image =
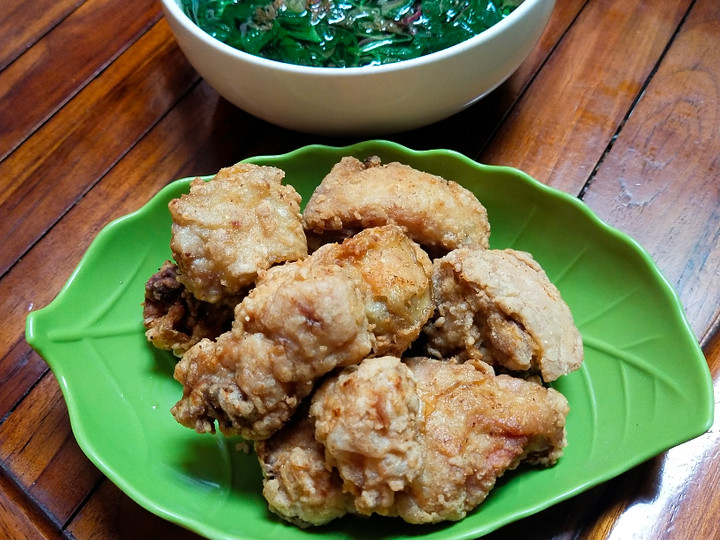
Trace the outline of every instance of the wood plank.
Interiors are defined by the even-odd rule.
[[[28,306],[41,307],[49,303],[63,285],[100,228],[110,221],[137,209],[170,181],[199,169],[217,170],[220,164],[236,162],[239,147],[252,148],[255,120],[220,100],[214,91],[202,83],[131,150],[69,213],[22,258],[0,282],[0,309],[10,314],[8,322],[0,327],[0,341],[3,350],[12,350],[0,362],[14,367],[23,353],[35,364],[44,364],[29,348],[23,337],[24,316]],[[67,416],[67,410],[54,377],[48,373],[8,415],[0,427],[0,461],[19,483],[47,508],[56,521],[64,522],[80,504],[101,475],[84,456],[73,439]],[[21,370],[14,370],[14,375],[4,382],[3,388],[15,388],[24,382]],[[226,135],[230,128],[247,135],[234,138]],[[66,484],[67,477],[76,479],[70,490]],[[187,133],[195,133],[193,140],[187,137]],[[13,310],[14,304],[23,307]]]
[[[650,0],[640,3],[629,3],[622,0],[610,0],[603,2],[588,2],[557,49],[532,84],[531,91],[525,95],[480,157],[483,162],[517,167],[539,180],[570,193],[579,194],[654,68],[668,41],[675,31],[688,7],[690,0],[668,3],[664,0]]]
[[[0,159],[4,158],[73,95],[79,91],[97,72],[105,67],[160,17],[160,5],[154,0],[137,0],[129,10],[123,0],[88,0],[2,72],[3,83],[0,89]]]
[[[4,213],[0,225],[0,238],[6,239],[0,254],[0,276],[56,221],[130,148],[135,144],[198,79],[175,43],[166,22],[162,20],[51,119],[30,139],[0,164],[0,212]]]
[[[106,480],[83,507],[67,528],[68,532],[77,540],[100,538],[104,540],[124,540],[130,538],[151,538],[155,540],[193,540],[201,538],[190,531],[166,521],[142,508],[110,482]]]
[[[0,4],[0,36],[4,36],[0,43],[0,72],[2,70],[79,6],[85,0],[34,0],[30,8],[25,0],[3,0]]]
[[[562,0],[557,2],[546,28],[532,52],[507,81],[481,100],[461,113],[426,127],[395,135],[392,139],[413,149],[425,149],[446,148],[455,150],[473,159],[481,159],[480,149],[484,148],[538,72],[553,52],[556,45],[561,40],[588,0]]]
[[[29,347],[24,338],[24,325],[28,311],[45,306],[55,297],[69,277],[98,231],[111,220],[138,209],[169,181],[182,176],[213,172],[223,163],[229,164],[239,159],[238,151],[244,146],[252,148],[253,123],[257,121],[220,100],[215,92],[202,84],[130,153],[5,275],[0,283],[0,310],[5,316],[4,324],[0,326],[0,349],[7,352],[0,360],[0,382],[4,391],[0,394],[0,418],[7,414],[48,367]],[[248,128],[246,137],[228,131],[229,127]],[[190,141],[185,135],[190,131],[197,136]],[[271,150],[263,146],[262,151],[266,153]]]
[[[69,518],[94,485],[103,477],[80,450],[71,432],[68,414],[56,379],[49,372],[0,426],[0,464],[33,499],[48,512],[54,522],[63,523]]]
[[[717,3],[712,0],[698,0],[655,75],[595,176],[584,199],[602,218],[634,237],[649,251],[670,282],[677,288],[693,328],[700,339],[704,339],[708,329],[717,328],[720,313],[720,286],[709,289],[702,284],[719,282],[720,268],[720,136],[720,48],[710,36],[717,35],[720,19]],[[663,224],[657,228],[647,227],[648,223]]]
[[[48,521],[47,517],[27,498],[25,493],[18,489],[11,479],[0,469],[0,538],[13,539],[40,540],[52,540],[63,538],[59,531],[57,526]]]
[[[720,53],[712,42],[720,30],[720,15],[714,0],[698,0],[691,11],[639,102],[598,171],[585,196],[585,200],[600,216],[629,233],[648,249],[671,283],[677,288],[692,327],[704,345],[703,349],[715,381],[715,396],[720,395],[720,290],[705,284],[716,282],[720,269],[720,143],[717,127],[720,123]],[[706,517],[717,515],[720,509],[716,488],[720,479],[720,432],[716,429],[720,411],[716,399],[715,426],[702,436],[670,450],[660,457],[657,470],[619,488],[616,502],[622,514],[605,516],[598,524],[611,529],[614,537],[630,537],[637,534],[640,509],[632,506],[639,496],[650,493],[653,504],[642,510],[642,535],[655,538],[714,538],[720,536],[720,522]],[[659,228],[647,228],[646,223],[663,223]]]
[[[0,360],[0,400],[0,418],[4,417],[26,394],[48,369],[47,365],[29,347],[24,339],[23,329],[26,313],[21,306],[13,309],[14,313],[8,313],[8,325],[4,327],[1,333],[2,339],[15,340],[9,341],[7,351]]]

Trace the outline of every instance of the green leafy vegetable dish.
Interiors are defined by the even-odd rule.
[[[321,67],[355,67],[386,64],[420,57],[463,42],[496,24],[512,12],[523,0],[250,0],[182,0],[182,8],[192,21],[208,34],[236,49],[272,60],[299,65]]]
[[[513,248],[532,252],[569,305],[584,342],[585,360],[580,369],[552,383],[571,404],[566,426],[568,445],[558,463],[552,468],[525,468],[507,473],[480,506],[461,521],[432,525],[410,525],[398,519],[344,517],[322,527],[303,530],[271,514],[262,495],[262,478],[256,455],[238,450],[239,439],[197,433],[177,423],[169,410],[182,395],[182,386],[172,378],[176,359],[170,352],[156,350],[145,338],[141,307],[146,281],[170,255],[171,220],[167,202],[189,191],[190,178],[171,182],[141,209],[114,222],[101,231],[65,287],[51,304],[28,315],[26,334],[28,342],[44,357],[56,376],[66,401],[74,435],[83,451],[106,476],[141,505],[160,516],[206,536],[219,539],[384,539],[417,538],[443,540],[477,538],[506,524],[535,513],[624,472],[663,451],[704,433],[712,424],[714,403],[710,372],[677,297],[646,252],[627,236],[603,223],[580,200],[544,185],[513,168],[481,165],[457,153],[445,150],[414,151],[387,141],[368,141],[345,147],[308,146],[284,155],[252,157],[249,162],[280,167],[305,201],[334,164],[344,156],[379,156],[383,162],[397,161],[460,183],[474,193],[488,210],[491,248]]]

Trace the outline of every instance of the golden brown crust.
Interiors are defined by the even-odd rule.
[[[191,347],[204,338],[213,339],[229,329],[233,318],[233,306],[225,303],[212,304],[198,300],[186,290],[184,285],[177,280],[177,265],[167,260],[160,269],[147,280],[145,290],[145,298],[143,304],[143,321],[146,328],[146,339],[159,349],[171,351],[176,356],[180,357]]]
[[[515,372],[540,374],[547,383],[577,369],[583,361],[582,340],[569,308],[562,298],[557,288],[530,254],[514,250],[483,250],[463,247],[434,262],[433,284],[437,307],[436,317],[425,327],[425,333],[429,338],[429,350],[434,356],[445,357],[459,354],[480,359]]]
[[[416,377],[418,392],[424,407],[423,424],[421,430],[425,451],[422,471],[396,499],[397,514],[409,523],[422,523],[461,519],[484,500],[498,478],[524,461],[545,465],[555,464],[565,445],[565,420],[569,410],[566,399],[558,392],[535,383],[504,375],[495,376],[487,367],[473,362],[458,363],[420,358],[406,362]]]
[[[179,279],[196,298],[216,304],[225,297],[239,294],[253,284],[259,270],[266,269],[275,264],[300,259],[307,255],[307,242],[302,226],[300,211],[300,196],[292,186],[281,184],[285,173],[278,168],[240,163],[220,170],[210,182],[197,178],[191,183],[190,192],[170,202],[169,209],[173,220],[171,246],[174,258],[180,270]]]
[[[266,438],[279,429],[312,390],[316,380],[336,367],[357,364],[368,355],[390,350],[402,353],[418,335],[433,311],[430,260],[396,226],[365,230],[342,244],[328,244],[304,260],[274,267],[260,274],[257,284],[236,308],[232,330],[218,337],[216,341],[203,340],[186,352],[176,367],[174,377],[183,384],[183,398],[171,409],[178,422],[202,432],[213,431],[216,420],[221,431],[255,440]],[[377,258],[393,262],[394,266],[378,265]]]
[[[311,392],[315,380],[335,367],[359,362],[372,350],[372,339],[362,298],[345,272],[337,267],[312,267],[310,258],[300,262],[271,270],[236,309],[236,315],[232,330],[220,336],[215,342],[204,340],[187,351],[175,369],[175,378],[183,384],[183,397],[171,410],[180,423],[201,432],[214,431],[214,420],[222,432],[255,440],[267,438],[288,420],[303,398]]]
[[[265,493],[272,510],[293,522],[300,515],[304,523],[324,523],[345,513],[395,515],[410,523],[430,523],[461,519],[484,500],[500,476],[524,462],[550,466],[560,457],[565,446],[565,422],[569,404],[559,392],[528,381],[504,375],[496,376],[488,365],[473,361],[460,363],[416,357],[403,362],[398,358],[377,356],[329,377],[312,398],[309,418],[304,415],[295,428],[292,423],[260,447],[259,458],[264,471],[277,470],[277,456],[295,456],[294,460],[285,457],[283,473],[266,474]],[[327,493],[327,508],[315,497],[307,505],[308,493]]]
[[[456,183],[396,162],[381,165],[377,160],[362,162],[352,157],[344,157],[321,182],[308,202],[303,214],[304,225],[309,235],[329,236],[333,238],[351,231],[388,224],[400,225],[411,238],[434,254],[443,253],[464,245],[477,245],[487,248],[490,229],[486,209],[470,191]]]
[[[302,411],[269,440],[255,442],[255,449],[263,476],[263,495],[268,502],[270,510],[284,519],[304,528],[313,525],[323,525],[354,510],[353,497],[342,490],[343,482],[337,472],[326,466],[324,458],[324,446],[316,440],[314,434],[315,430],[314,421],[307,415],[307,411]]]
[[[363,293],[368,318],[375,340],[372,352],[376,355],[401,355],[421,333],[423,326],[431,316],[434,310],[431,279],[433,268],[429,256],[396,225],[388,225],[364,230],[331,249],[324,248],[312,255],[317,260],[323,259],[326,263],[355,268],[361,274],[356,283]]]
[[[385,356],[365,359],[360,365],[343,371],[320,387],[313,397],[310,414],[315,421],[315,437],[326,447],[325,458],[328,466],[336,468],[344,481],[344,490],[354,496],[357,511],[366,514],[376,513],[385,514],[392,513],[395,493],[404,489],[412,479],[419,474],[422,466],[422,449],[418,436],[422,411],[413,374],[397,357]]]

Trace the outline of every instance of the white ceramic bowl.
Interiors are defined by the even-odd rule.
[[[386,65],[350,68],[305,67],[269,60],[239,51],[206,34],[185,15],[177,0],[162,0],[163,11],[180,47],[199,74],[226,99],[250,114],[277,125],[297,131],[328,135],[377,135],[408,130],[430,124],[455,114],[480,99],[503,82],[515,71],[537,43],[554,7],[555,0],[526,0],[505,19],[473,38],[444,50],[415,59]]]

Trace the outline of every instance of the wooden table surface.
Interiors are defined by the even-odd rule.
[[[55,297],[100,229],[111,220],[137,209],[171,179],[210,173],[252,155],[281,153],[312,143],[343,145],[360,139],[332,139],[286,131],[251,117],[220,98],[189,65],[172,37],[157,0],[3,0],[0,4],[0,376],[0,538],[191,538],[195,535],[145,511],[104,477],[81,452],[71,432],[68,412],[52,371],[24,339],[27,312],[45,306]],[[458,115],[432,126],[386,137],[414,149],[450,148],[481,162],[518,167],[544,183],[579,197],[607,222],[634,237],[650,254],[678,293],[713,376],[717,404],[720,363],[719,309],[720,295],[720,11],[716,0],[559,0],[541,41],[517,72],[487,98]],[[660,455],[610,481],[488,536],[494,539],[534,538],[720,539],[720,432],[716,423],[706,434]]]

